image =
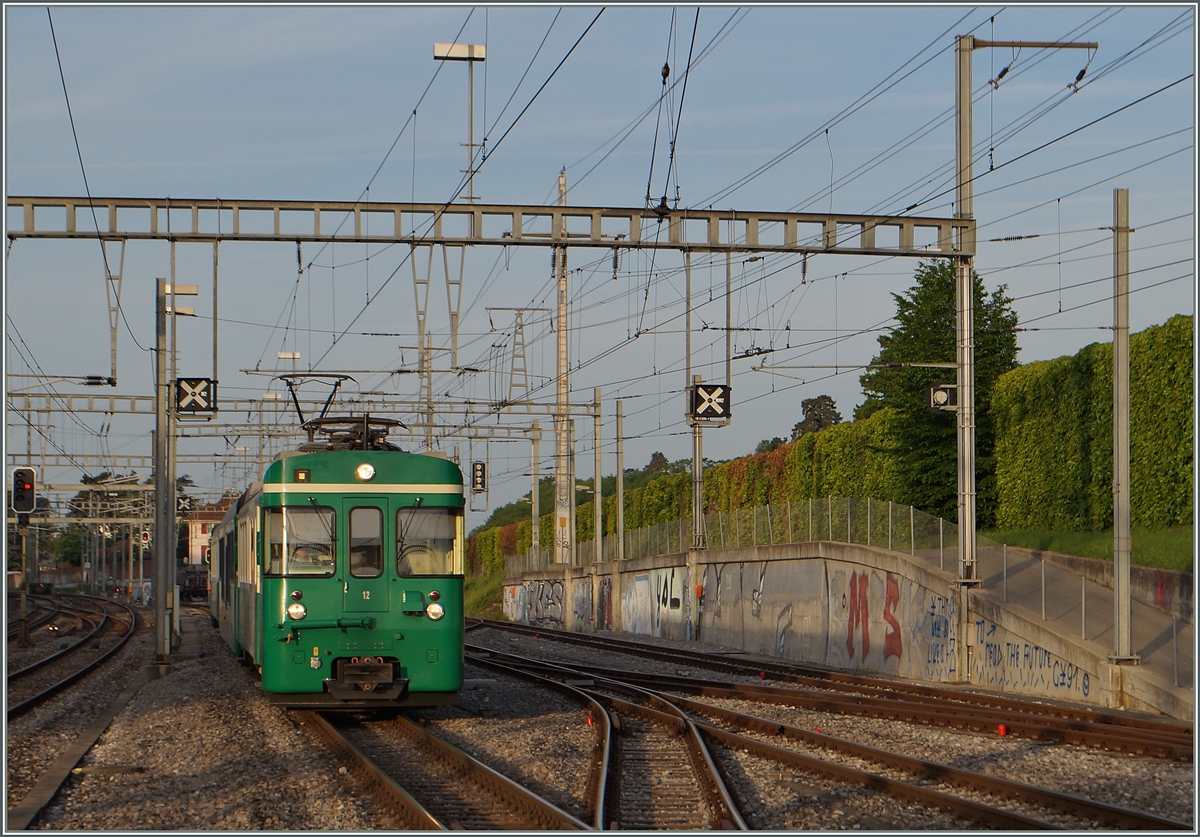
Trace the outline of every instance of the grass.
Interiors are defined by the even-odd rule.
[[[980,532],[980,535],[996,542],[1033,549],[1038,549],[1106,560],[1113,559],[1113,532],[1109,530],[1094,532],[1067,532],[1024,530]],[[1133,528],[1131,562],[1143,566],[1189,572],[1193,571],[1194,551],[1193,526],[1163,528]]]
[[[479,618],[506,620],[502,610],[503,582],[504,570],[500,570],[487,575],[469,576],[465,579],[464,600],[466,615]]]

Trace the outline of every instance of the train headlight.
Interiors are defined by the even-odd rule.
[[[307,611],[306,606],[299,602],[294,602],[287,606],[286,612],[292,620],[300,621],[306,617]]]
[[[372,480],[376,472],[375,467],[369,463],[362,463],[356,469],[356,476],[363,481],[368,481]]]
[[[445,614],[445,610],[444,606],[436,602],[431,602],[426,606],[425,611],[426,614],[431,620],[436,621],[441,619]]]

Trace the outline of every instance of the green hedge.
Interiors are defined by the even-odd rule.
[[[1112,344],[1090,344],[1075,355],[1020,366],[997,379],[991,403],[996,421],[995,478],[998,495],[997,528],[1011,529],[1101,530],[1112,526]],[[829,496],[860,497],[909,502],[898,453],[897,411],[886,407],[861,420],[838,424],[771,451],[723,463],[705,470],[704,502],[709,513]],[[1181,315],[1131,336],[1131,520],[1136,527],[1187,525],[1193,523],[1193,318]],[[691,515],[691,473],[665,474],[641,488],[626,491],[625,530],[672,521]],[[524,553],[531,544],[531,523],[525,521],[475,534],[471,540],[473,555],[488,569],[502,567],[504,554]],[[594,511],[590,503],[577,507],[576,532],[579,543],[593,539]],[[615,495],[603,498],[604,534],[616,533]],[[553,539],[553,516],[545,514],[540,521],[541,547],[549,550]]]
[[[860,421],[842,423],[802,437],[773,451],[719,464],[705,471],[705,506],[708,511],[725,511],[825,496],[843,496],[889,498],[899,489],[896,469],[894,427],[896,412],[885,408]],[[690,486],[684,499],[690,498]]]
[[[999,496],[997,527],[1007,529],[1101,530],[1112,526],[1112,343],[1089,344],[1076,355],[1025,365],[1000,377],[992,401],[997,421],[996,474]],[[1173,526],[1193,523],[1193,318],[1179,314],[1165,323],[1130,336],[1130,381],[1131,521],[1134,526]]]

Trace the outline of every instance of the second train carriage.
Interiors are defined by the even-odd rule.
[[[461,469],[443,456],[404,453],[382,439],[387,431],[370,428],[365,420],[354,419],[328,443],[311,443],[280,455],[230,509],[211,535],[210,600],[212,619],[234,652],[261,671],[262,686],[273,702],[291,706],[361,707],[438,705],[454,701],[463,684],[463,637],[464,495]]]

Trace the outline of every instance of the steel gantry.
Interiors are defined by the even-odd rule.
[[[21,210],[22,226],[7,230],[8,239],[173,240],[179,242],[239,241],[401,243],[416,245],[562,246],[628,250],[663,249],[721,252],[779,252],[898,256],[974,256],[974,219],[753,211],[524,205],[462,205],[372,202],[235,200],[209,199],[8,196],[7,207]],[[104,228],[98,231],[80,226],[81,213],[90,219],[93,206]],[[167,219],[184,213],[191,223],[168,229]],[[353,216],[353,224],[339,228],[331,221]]]
[[[214,257],[214,380],[216,376],[216,290],[217,252],[220,242],[289,242],[294,244],[348,242],[409,245],[418,320],[418,345],[423,351],[424,403],[415,408],[429,447],[436,423],[429,380],[431,346],[425,320],[432,273],[433,247],[442,246],[450,318],[452,366],[457,367],[457,334],[466,246],[552,247],[552,271],[558,283],[559,348],[556,404],[547,406],[554,416],[556,441],[556,558],[563,562],[573,551],[573,502],[562,515],[563,498],[573,496],[574,475],[566,472],[573,457],[564,455],[573,426],[565,393],[569,364],[565,356],[567,248],[581,247],[613,250],[615,261],[620,251],[675,250],[690,259],[691,252],[764,254],[944,257],[967,261],[976,254],[975,220],[966,212],[952,218],[700,209],[567,206],[565,174],[561,172],[557,205],[467,204],[212,199],[8,196],[10,217],[21,221],[7,232],[9,239],[99,239],[101,243],[143,241],[185,242],[212,244]],[[448,250],[459,247],[458,278],[454,278]],[[87,225],[95,217],[101,229]],[[424,276],[417,263],[424,258]]]

